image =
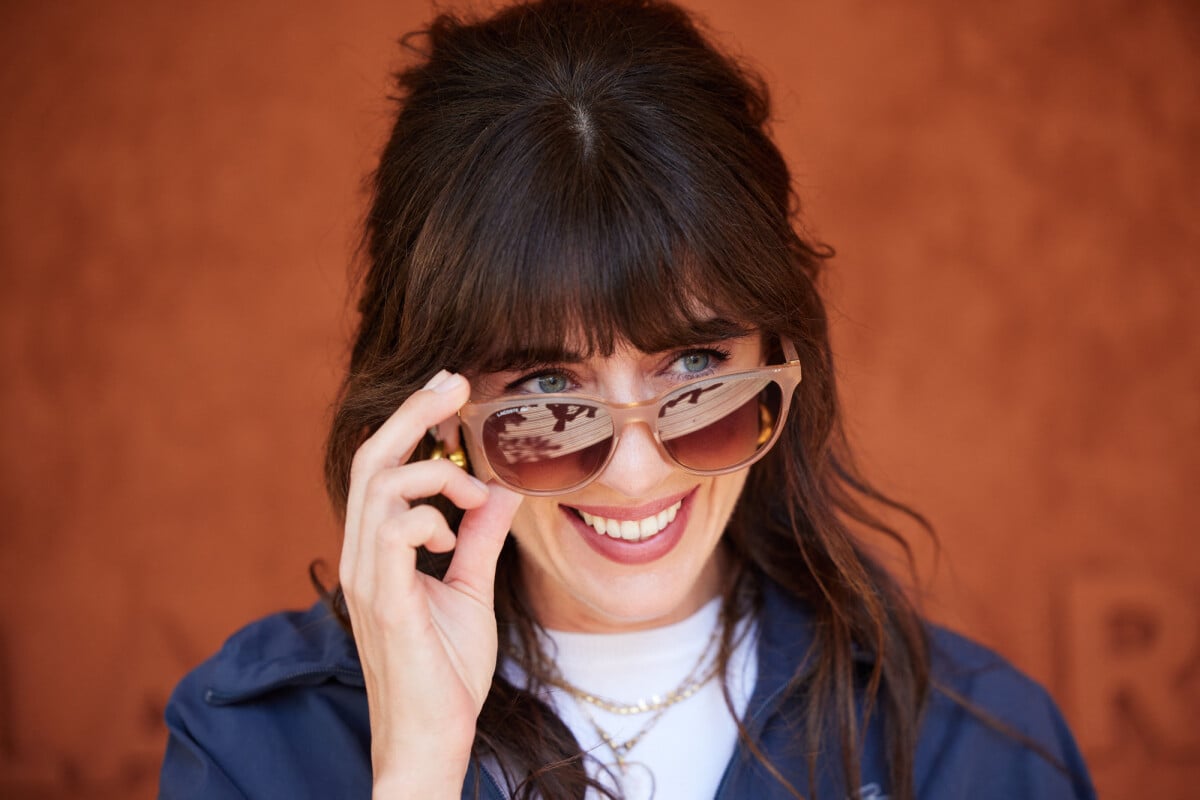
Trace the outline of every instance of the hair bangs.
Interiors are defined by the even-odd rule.
[[[414,251],[414,301],[405,312],[413,327],[450,326],[452,352],[446,354],[448,366],[472,373],[593,355],[609,355],[624,341],[646,352],[723,338],[750,330],[773,316],[766,306],[780,298],[762,288],[779,284],[755,275],[771,261],[787,262],[786,244],[779,241],[777,224],[751,212],[763,207],[744,196],[738,181],[728,181],[715,196],[733,199],[727,204],[703,203],[697,198],[714,196],[711,188],[694,186],[696,173],[717,181],[720,170],[666,162],[650,149],[634,152],[619,145],[600,119],[588,119],[589,129],[581,132],[578,121],[546,120],[544,114],[521,114],[494,125],[435,205]]]

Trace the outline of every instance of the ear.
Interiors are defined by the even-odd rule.
[[[461,436],[461,431],[457,417],[452,417],[439,423],[430,429],[430,433],[438,440],[442,442],[446,452],[452,452],[459,449],[462,445]]]

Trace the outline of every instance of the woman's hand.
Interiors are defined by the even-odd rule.
[[[339,575],[364,673],[369,706],[376,797],[459,797],[477,721],[491,682],[497,659],[497,635],[493,604],[496,562],[521,496],[496,485],[487,486],[447,460],[406,463],[427,429],[451,417],[469,398],[469,386],[463,376],[442,371],[405,402],[357,451],[352,466]],[[415,569],[417,546],[436,552],[455,551],[443,582]],[[412,505],[413,501],[440,494],[466,511],[456,537],[441,514],[430,505]]]

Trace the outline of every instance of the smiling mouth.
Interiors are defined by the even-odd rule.
[[[618,520],[588,513],[580,509],[571,509],[581,517],[584,522],[599,534],[615,539],[632,542],[640,542],[657,535],[673,521],[683,504],[681,500],[655,514],[636,520]]]

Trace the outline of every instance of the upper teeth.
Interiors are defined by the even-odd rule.
[[[639,541],[655,535],[668,525],[675,517],[682,504],[682,500],[654,515],[638,520],[619,520],[602,517],[580,510],[579,513],[585,522],[599,533],[613,538],[631,541]]]

